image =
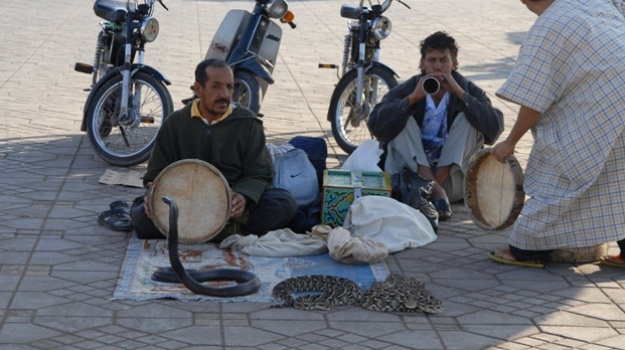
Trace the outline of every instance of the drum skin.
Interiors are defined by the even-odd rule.
[[[464,196],[464,202],[473,220],[479,227],[489,230],[502,230],[513,224],[521,212],[525,198],[525,194],[523,190],[523,171],[517,159],[512,155],[507,156],[504,163],[499,162],[492,154],[492,148],[485,148],[476,154],[472,159],[465,177]]]
[[[179,243],[184,244],[194,244],[208,241],[219,233],[226,225],[230,216],[231,198],[231,193],[228,183],[218,169],[204,161],[191,159],[174,162],[166,167],[155,179],[149,191],[148,203],[154,225],[167,237],[169,233],[169,206],[161,199],[168,196],[177,203],[179,209],[178,226]]]

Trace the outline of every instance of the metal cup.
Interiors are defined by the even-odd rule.
[[[440,87],[440,83],[436,78],[432,77],[427,77],[422,83],[422,87],[424,91],[428,94],[432,95],[437,93],[439,91]]]

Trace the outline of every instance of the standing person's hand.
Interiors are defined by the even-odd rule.
[[[506,140],[497,144],[493,147],[492,152],[493,156],[500,162],[504,163],[505,161],[505,157],[514,153],[515,145],[515,144],[508,140]]]
[[[231,198],[231,213],[230,217],[232,218],[236,218],[240,217],[243,213],[246,206],[247,202],[244,196],[238,193],[234,192],[233,191]]]

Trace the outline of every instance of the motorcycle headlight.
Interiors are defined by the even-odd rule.
[[[288,5],[286,1],[284,0],[276,0],[271,3],[267,11],[270,18],[282,18],[286,13],[288,9]]]
[[[371,29],[376,39],[381,40],[389,36],[391,32],[392,27],[391,20],[386,17],[382,16],[377,18],[373,21]]]
[[[155,40],[159,33],[159,24],[156,18],[148,17],[144,19],[140,29],[140,32],[144,41],[147,42],[151,42]]]

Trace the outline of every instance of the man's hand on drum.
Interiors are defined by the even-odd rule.
[[[238,193],[234,192],[232,193],[231,202],[232,203],[231,210],[231,218],[236,218],[240,217],[243,213],[247,203],[246,198],[242,195]]]

